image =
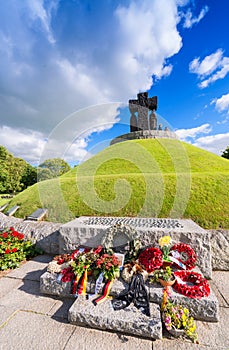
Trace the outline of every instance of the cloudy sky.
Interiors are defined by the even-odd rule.
[[[219,155],[229,144],[229,61],[228,18],[229,0],[32,0],[7,0],[0,3],[0,143],[16,156],[23,158],[34,165],[38,165],[49,142],[52,157],[59,156],[72,163],[76,164],[97,148],[102,148],[103,138],[114,137],[129,130],[126,115],[121,115],[119,106],[124,105],[140,91],[148,91],[150,96],[158,95],[158,115],[168,122],[181,139]]]

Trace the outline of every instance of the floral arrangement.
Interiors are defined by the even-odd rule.
[[[168,299],[169,293],[169,289],[164,289],[163,295],[162,306],[161,304],[162,318],[163,322],[167,330],[172,334],[178,337],[180,333],[186,337],[190,339],[195,343],[198,343],[198,335],[196,331],[196,324],[193,317],[191,317],[188,309],[180,305],[174,303]]]
[[[148,275],[147,271],[143,269],[143,268],[140,264],[136,263],[138,262],[134,260],[124,265],[123,268],[121,275],[124,281],[125,281],[128,283],[130,283],[132,279],[132,277],[136,274],[142,274],[144,281],[146,281],[148,277]]]
[[[71,254],[63,254],[55,256],[51,262],[49,262],[47,269],[48,272],[53,273],[59,273],[65,268],[69,267],[69,262],[71,259]]]
[[[139,263],[144,266],[144,267],[148,273],[150,273],[156,269],[160,268],[161,267],[163,262],[162,259],[162,253],[160,249],[159,248],[149,247],[148,247],[140,253],[138,260]]]
[[[41,253],[41,250],[37,249],[33,243],[29,240],[25,240],[24,234],[17,232],[12,226],[8,230],[4,229],[0,234],[0,270],[13,269],[19,267],[21,261],[25,260]]]
[[[75,278],[75,274],[71,266],[64,268],[61,272],[61,281],[64,282],[70,282]]]
[[[159,282],[160,279],[163,280],[167,282],[173,279],[174,281],[175,279],[175,277],[171,268],[171,267],[168,266],[164,269],[158,269],[154,270],[150,276],[150,282]]]
[[[173,273],[176,277],[176,281],[173,287],[178,292],[190,298],[200,298],[209,296],[210,292],[210,288],[207,280],[198,273],[197,272],[187,271],[177,271]],[[192,285],[189,285],[183,282],[187,282],[191,284]],[[179,282],[180,279],[180,284]]]
[[[101,273],[102,272],[105,279],[110,281],[114,279],[119,277],[120,273],[119,265],[119,261],[117,257],[113,254],[114,255],[110,255],[105,253],[100,258],[96,260],[96,270],[97,274]]]
[[[139,239],[139,236],[136,230],[131,227],[125,225],[121,223],[122,224],[116,224],[110,227],[104,236],[101,242],[101,244],[104,248],[105,252],[109,254],[113,254],[114,238],[117,235],[121,234],[126,236],[127,238],[127,244],[125,255],[125,260],[126,262],[136,258],[138,254],[138,252],[141,247],[141,243]]]
[[[181,254],[183,254],[188,257],[186,259],[186,260],[179,258],[178,259],[181,263],[185,265],[187,270],[190,270],[194,268],[195,266],[197,257],[193,249],[187,244],[181,243],[179,243],[172,246],[171,251],[176,251]]]
[[[159,244],[161,248],[163,255],[163,260],[166,261],[171,262],[171,260],[169,256],[170,250],[171,241],[171,237],[169,236],[164,236],[159,239]]]
[[[53,258],[53,260],[57,262],[58,265],[61,265],[65,263],[70,261],[71,259],[71,254],[60,254],[62,255],[58,255]]]
[[[102,250],[102,249],[101,245],[95,249],[90,249],[92,250],[86,249],[82,251],[78,250],[74,251],[71,256],[72,256],[73,260],[71,260],[69,264],[72,268],[76,276],[81,276],[84,272],[85,270],[90,271],[92,271],[96,266],[96,262],[98,259]]]

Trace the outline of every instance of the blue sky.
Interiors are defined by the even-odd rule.
[[[72,164],[76,164],[109,144],[110,139],[129,130],[128,121],[128,108],[124,108],[130,98],[135,98],[139,91],[148,91],[150,96],[158,95],[158,115],[175,130],[180,139],[219,155],[229,144],[229,57],[228,22],[229,4],[228,0],[94,0],[7,0],[0,3],[0,143],[16,156],[20,157],[35,165],[47,156],[64,158]]]

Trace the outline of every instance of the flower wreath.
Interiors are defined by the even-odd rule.
[[[178,258],[179,261],[186,266],[186,269],[190,270],[194,268],[195,266],[196,261],[197,257],[196,254],[192,248],[187,244],[181,243],[177,243],[179,244],[175,244],[171,249],[171,251],[176,251],[180,253],[185,253],[188,257],[186,261],[182,261],[184,260]]]
[[[128,260],[136,259],[138,252],[141,246],[141,243],[138,237],[140,237],[139,236],[136,230],[131,227],[125,225],[121,224],[116,224],[110,227],[104,236],[101,242],[101,244],[105,249],[107,253],[112,254],[114,253],[113,248],[112,250],[115,235],[120,233],[126,235],[128,238],[128,250],[125,256],[125,261],[130,261]]]
[[[175,271],[174,274],[176,278],[176,281],[173,287],[176,291],[190,298],[197,298],[208,297],[210,293],[210,288],[207,280],[198,273],[197,272],[187,271]],[[189,285],[185,283],[184,282],[188,282],[193,284],[194,285]],[[179,279],[183,281],[183,282],[179,283]]]
[[[131,263],[125,264],[121,275],[124,281],[128,283],[130,283],[134,274],[142,274],[143,276],[144,281],[146,281],[148,277],[148,275],[147,271],[143,269],[141,265],[139,265],[136,261],[132,261]]]
[[[150,273],[156,269],[160,268],[161,267],[163,263],[162,256],[163,255],[161,250],[159,248],[149,247],[148,247],[140,253],[138,260],[140,264],[144,266],[147,272]]]

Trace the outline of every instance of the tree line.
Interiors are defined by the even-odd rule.
[[[4,147],[0,145],[0,193],[5,193],[14,194],[20,192],[39,181],[41,181],[57,177],[67,172],[71,169],[70,165],[63,160],[59,158],[55,158],[46,160],[37,167],[31,165],[21,158],[15,157]]]

